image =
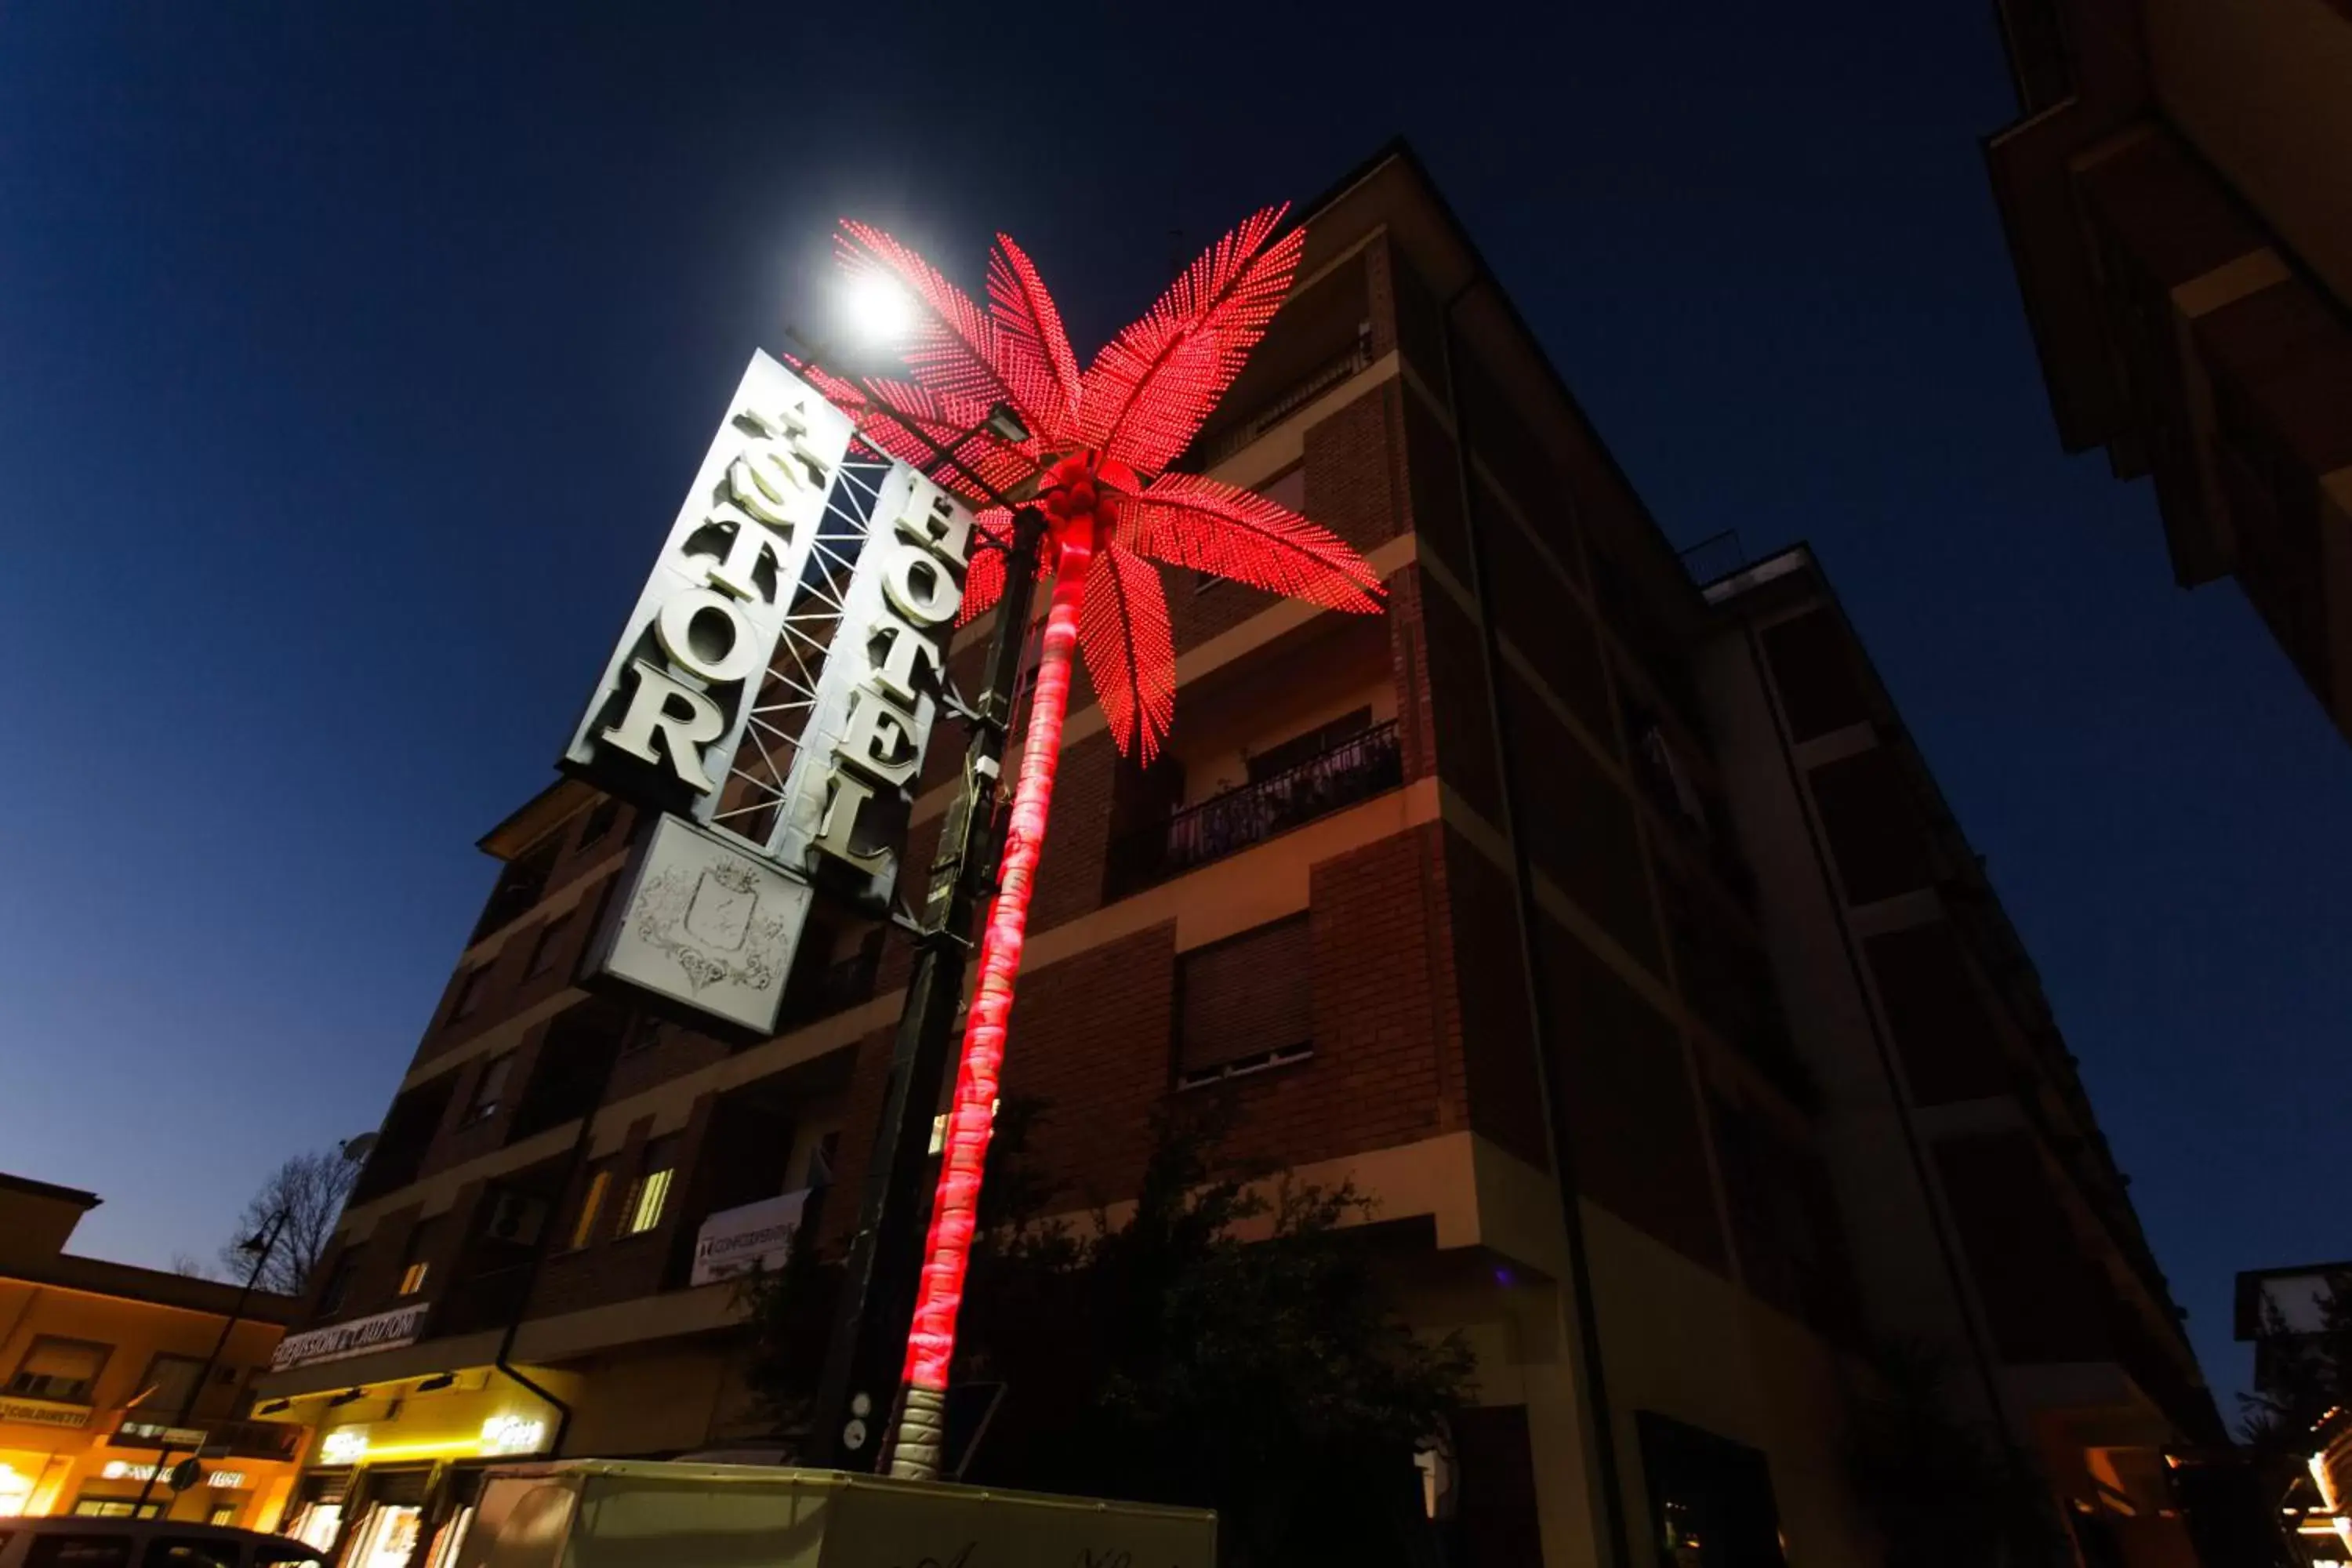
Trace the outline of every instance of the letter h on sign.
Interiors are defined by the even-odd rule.
[[[833,481],[851,442],[852,422],[777,361],[755,353],[596,689],[564,752],[563,765],[617,795],[709,823],[809,556]]]

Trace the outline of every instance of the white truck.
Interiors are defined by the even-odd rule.
[[[486,1474],[457,1568],[1215,1568],[1215,1516],[1212,1512],[757,1465],[579,1460],[503,1466]]]

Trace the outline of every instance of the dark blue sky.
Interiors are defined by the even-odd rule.
[[[747,354],[819,310],[830,221],[848,212],[894,226],[971,284],[992,226],[1018,234],[1064,299],[1082,354],[1158,291],[1177,229],[1195,247],[1259,202],[1315,195],[1395,132],[1411,136],[1672,536],[1815,543],[2030,944],[2218,1385],[2240,1380],[2226,1310],[2234,1269],[2352,1254],[2333,1164],[2352,977],[2352,751],[2336,738],[2234,590],[2172,587],[2148,491],[2058,453],[1976,143],[2013,114],[1988,0],[1891,8],[1585,6],[1408,13],[1253,5],[1241,38],[1187,31],[1216,10],[1169,6],[1170,31],[1025,8],[994,38],[970,5],[929,18],[877,5],[542,7],[52,4],[0,9],[0,704],[11,763],[0,779],[0,1169],[100,1190],[81,1248],[151,1264],[213,1247],[255,1182],[283,1155],[374,1124],[492,877],[472,840],[541,784]]]

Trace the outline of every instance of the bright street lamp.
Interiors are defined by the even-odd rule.
[[[917,319],[916,303],[907,289],[879,270],[868,270],[849,279],[844,297],[847,316],[859,337],[874,344],[893,344],[912,330]]]

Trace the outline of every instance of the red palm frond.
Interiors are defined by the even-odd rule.
[[[956,405],[936,397],[926,389],[881,379],[870,380],[863,386],[807,362],[788,360],[793,368],[854,421],[861,437],[886,455],[905,462],[977,506],[989,503],[988,489],[1005,490],[1034,475],[1038,464],[1025,447],[1004,442],[987,430],[971,428],[948,416]]]
[[[989,508],[975,514],[975,537],[969,557],[961,603],[957,620],[959,626],[967,624],[992,607],[1002,595],[1006,579],[1004,552],[1000,549],[987,547],[982,540],[996,543],[1009,542],[1011,535],[1011,514],[1003,508]]]
[[[1157,569],[1115,542],[1097,554],[1089,571],[1080,627],[1080,641],[1087,668],[1111,735],[1122,753],[1136,754],[1148,766],[1172,723],[1175,697],[1175,663],[1168,608]]]
[[[1051,377],[1041,360],[1007,342],[989,315],[918,254],[881,229],[845,219],[837,238],[837,253],[845,270],[854,277],[874,271],[885,273],[911,292],[919,308],[918,321],[902,354],[925,389],[960,404],[971,404],[984,411],[1001,402],[1011,403],[1033,429],[1039,428],[1053,395]]]
[[[1286,207],[1264,208],[1205,252],[1174,282],[1150,311],[1103,348],[1084,376],[1079,426],[1086,443],[1147,472],[1160,470],[1181,452],[1239,371],[1285,298],[1304,247],[1303,228],[1267,244]]]
[[[1358,552],[1334,534],[1265,497],[1194,474],[1162,474],[1138,495],[1118,500],[1121,542],[1131,551],[1161,562],[1208,573],[1333,609],[1373,613],[1383,589],[1377,574]]]
[[[1036,411],[1042,421],[1031,426],[1037,435],[1057,440],[1074,439],[1081,389],[1081,374],[1055,304],[1031,259],[1010,237],[1000,233],[990,260],[988,291],[1000,337],[1018,360],[1040,365],[1045,374]]]

